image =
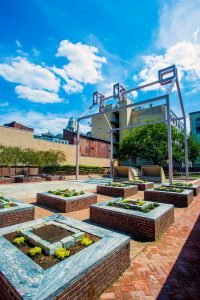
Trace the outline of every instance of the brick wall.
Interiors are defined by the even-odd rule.
[[[125,198],[133,195],[138,193],[138,187],[136,186],[131,186],[126,188],[120,187],[115,188],[117,187],[108,186],[98,185],[97,188],[97,193],[100,194],[116,197],[125,197]]]
[[[83,194],[84,197],[80,199],[69,200],[63,201],[63,199],[59,199],[59,198],[47,195],[40,193],[38,193],[37,196],[37,203],[41,205],[46,206],[61,212],[69,212],[84,209],[90,207],[91,204],[93,204],[97,203],[97,197],[95,194],[91,195],[88,195],[86,198]]]
[[[58,297],[52,298],[55,300],[80,300],[78,299],[87,300],[93,300],[97,299],[104,290],[116,279],[125,271],[130,264],[130,245],[126,244],[121,248],[117,251],[113,253],[94,268],[89,271],[79,279],[57,296]]]
[[[128,233],[130,233],[134,236],[138,238],[152,241],[157,240],[160,235],[173,223],[174,219],[174,209],[171,210],[164,215],[160,218],[156,220],[150,219],[144,216],[144,217],[137,216],[124,213],[116,212],[118,211],[104,209],[99,207],[91,206],[90,209],[90,220],[95,223],[101,224],[101,225]]]
[[[35,139],[32,132],[30,132],[23,130],[1,126],[0,127],[1,144],[5,146],[18,146],[22,148],[32,148],[32,149],[45,151],[50,150],[58,150],[63,151],[66,157],[66,161],[62,163],[65,165],[76,165],[76,145],[70,145],[52,142],[43,140]],[[110,167],[110,162],[108,158],[98,157],[92,157],[80,156],[80,165],[84,165],[104,167]]]
[[[24,209],[22,210],[3,213],[0,214],[0,228],[21,223],[35,219],[34,218],[35,210],[34,206],[33,208]]]
[[[163,192],[151,190],[147,190],[145,191],[144,192],[144,199],[146,200],[163,203],[169,204],[173,204],[174,206],[181,207],[188,207],[191,203],[193,200],[193,191],[190,192],[192,193],[187,194],[177,193]]]
[[[109,158],[110,152],[110,143],[106,141],[103,141],[95,139],[90,137],[84,136],[80,136],[80,155],[83,156],[96,157],[105,158]],[[74,132],[69,131],[64,129],[63,132],[63,139],[65,139],[69,141],[69,145],[70,144],[76,145],[77,138],[77,134]]]

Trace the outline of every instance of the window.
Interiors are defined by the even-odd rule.
[[[196,133],[200,134],[200,118],[199,116],[196,120]]]

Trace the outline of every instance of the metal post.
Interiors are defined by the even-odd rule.
[[[189,181],[189,168],[188,164],[189,166],[188,161],[188,148],[187,133],[186,118],[184,117],[184,137],[185,153],[185,157],[186,173],[186,181]]]
[[[179,83],[177,78],[176,83],[177,89],[181,107],[183,117],[184,131],[184,137],[185,153],[185,157],[186,173],[186,181],[190,180],[189,179],[189,171],[188,154],[188,149],[187,134],[186,117],[184,107],[181,93]]]
[[[170,105],[169,96],[166,97],[167,114],[167,123],[168,139],[168,153],[169,169],[169,183],[172,183],[173,181],[173,170],[172,153],[172,141],[171,130],[171,126],[170,109]]]
[[[80,144],[80,121],[78,118],[77,125],[77,134],[76,149],[76,179],[78,179],[79,173],[79,160]]]
[[[110,133],[110,178],[113,178],[113,133],[111,128]]]

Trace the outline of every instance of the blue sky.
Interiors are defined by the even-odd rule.
[[[103,0],[99,1],[39,0],[19,1],[1,0],[0,23],[0,125],[14,120],[35,128],[38,133],[50,130],[55,133],[61,132],[70,116],[78,116],[91,105],[93,91],[98,90],[104,94],[112,94],[112,84],[119,82],[129,89],[144,82],[149,82],[157,79],[157,70],[175,63],[178,69],[180,82],[187,115],[191,111],[200,110],[200,0],[190,0],[167,1]],[[159,89],[155,91],[147,91],[143,94],[132,93],[131,98],[134,102],[147,98],[151,94],[159,94],[163,91]],[[174,111],[179,114],[180,110],[175,95],[171,104]],[[86,122],[82,127],[83,131],[89,130]]]

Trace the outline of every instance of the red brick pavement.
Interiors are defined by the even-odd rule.
[[[200,299],[200,220],[199,216],[200,212],[200,196],[198,196],[188,208],[175,208],[175,222],[163,235],[156,243],[143,243],[135,240],[131,240],[131,265],[118,280],[117,280],[101,295],[100,299],[109,300],[113,299],[122,300],[143,300],[160,299],[158,300],[181,299],[189,300],[192,299]],[[89,208],[84,210],[67,213],[62,214],[82,220],[89,219]],[[56,211],[51,211],[45,208],[36,207],[36,214],[35,218],[52,215]],[[98,195],[98,203],[110,198],[106,196]],[[134,198],[143,198],[143,192],[139,192]],[[27,202],[34,202],[33,199]]]

